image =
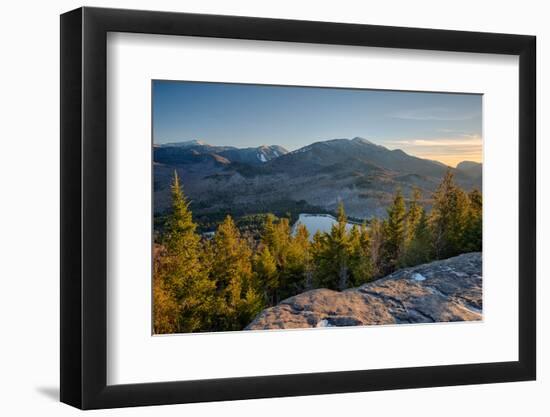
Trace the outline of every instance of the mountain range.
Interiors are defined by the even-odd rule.
[[[334,212],[340,201],[344,203],[347,213],[355,218],[383,217],[397,186],[401,188],[407,198],[411,195],[413,187],[418,187],[423,193],[425,206],[429,206],[431,195],[447,171],[451,170],[454,174],[456,183],[468,191],[474,188],[481,189],[482,167],[480,163],[465,161],[452,168],[439,162],[412,156],[399,149],[392,150],[363,138],[358,137],[351,139],[335,139],[316,142],[291,152],[278,145],[263,145],[258,147],[242,148],[227,146],[214,146],[198,140],[158,145],[154,145],[154,184],[155,214],[162,214],[169,206],[169,189],[171,178],[175,169],[181,177],[185,192],[192,202],[193,213],[199,217],[219,213],[230,213],[236,216],[267,212],[303,211]]]
[[[216,158],[221,163],[229,163],[234,162],[258,165],[271,160],[288,153],[286,149],[277,145],[262,145],[258,147],[239,148],[228,146],[214,146],[198,140],[191,140],[191,141],[164,144],[155,146],[155,157],[165,162],[176,163],[180,163],[184,161],[191,162],[201,158]]]

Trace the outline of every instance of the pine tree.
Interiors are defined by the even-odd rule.
[[[256,316],[265,308],[265,303],[263,297],[259,291],[253,286],[249,286],[246,291],[244,297],[240,302],[237,310],[238,314],[237,320],[238,326],[235,330],[241,330],[245,328],[249,323],[253,321]]]
[[[281,218],[277,220],[273,215],[269,215],[265,223],[264,229],[262,233],[262,244],[266,246],[276,261],[278,281],[277,289],[274,294],[274,298],[272,302],[276,303],[281,299],[286,298],[299,292],[306,287],[306,283],[311,277],[311,255],[309,251],[309,234],[304,226],[299,225],[293,238],[288,218]]]
[[[252,253],[245,239],[241,237],[240,233],[231,217],[227,216],[222,224],[218,226],[212,245],[213,259],[211,273],[217,282],[218,297],[216,322],[218,327],[224,330],[240,330],[253,319],[256,314],[261,310],[262,306],[258,285],[252,272],[251,257]]]
[[[304,290],[307,291],[312,289],[314,284],[314,280],[315,268],[314,262],[313,253],[310,246],[306,254],[305,263],[304,261],[305,266],[304,273]]]
[[[279,285],[277,266],[275,258],[272,255],[268,247],[264,246],[255,256],[254,261],[254,269],[259,281],[264,289],[265,296],[269,305],[275,305],[277,298],[277,292]]]
[[[387,211],[388,214],[384,229],[384,246],[383,251],[384,273],[392,272],[398,266],[404,251],[406,235],[406,212],[404,200],[401,190],[397,188],[392,204]]]
[[[454,184],[453,173],[449,170],[436,191],[434,195],[434,202],[431,214],[431,220],[434,230],[434,242],[435,256],[439,259],[445,258],[456,255],[462,252],[463,248],[464,235],[469,208],[469,199],[465,192]]]
[[[482,251],[482,196],[479,190],[475,189],[468,194],[469,203],[469,210],[467,216],[463,240],[462,246],[463,252]]]
[[[166,250],[166,254],[159,272],[162,276],[162,282],[157,285],[164,290],[177,302],[179,315],[177,327],[177,332],[191,332],[204,329],[209,321],[215,286],[214,282],[210,280],[201,262],[201,248],[200,237],[196,232],[196,225],[192,219],[192,214],[189,208],[189,202],[183,193],[177,172],[174,172],[174,177],[171,189],[172,203],[171,212],[166,221],[163,243]],[[158,297],[159,302],[163,302],[160,291]]]
[[[406,244],[408,244],[413,238],[415,234],[415,230],[420,218],[423,209],[420,203],[422,196],[421,192],[419,188],[415,187],[413,190],[413,195],[411,200],[408,206],[406,218]]]
[[[346,230],[347,220],[343,204],[341,202],[338,208],[337,222],[332,227],[330,233],[321,237],[316,234],[314,237],[314,242],[316,266],[316,277],[317,285],[332,289],[345,290],[349,285],[349,264],[351,252],[351,247],[348,234]]]
[[[266,217],[263,227],[263,230],[261,236],[262,241],[267,247],[272,248],[275,246],[275,216],[269,212]]]
[[[359,261],[361,256],[360,251],[361,232],[358,226],[354,224],[349,232],[347,232],[347,236],[349,248],[349,275],[348,282],[350,286],[354,286],[356,267],[357,262]]]
[[[283,270],[284,280],[286,286],[281,297],[286,298],[290,296],[303,291],[309,286],[311,286],[312,269],[309,236],[307,229],[304,225],[299,224],[296,229],[293,237],[289,238],[286,254],[286,260],[285,269]]]
[[[286,251],[291,238],[291,231],[288,219],[286,218],[277,219],[271,213],[267,217],[262,235],[262,243],[268,247],[271,253],[275,258],[279,267],[283,267],[286,261]]]
[[[359,229],[356,225],[354,225],[350,234],[351,252],[350,262],[351,280],[351,286],[359,286],[370,281],[373,277],[374,270],[371,253],[371,242],[367,228],[364,223]]]
[[[327,240],[328,235],[317,230],[313,237],[310,247],[313,269],[312,267],[313,287],[318,288],[323,287],[325,280],[328,260],[326,258],[328,245]]]
[[[332,228],[329,241],[332,247],[332,251],[338,267],[338,289],[343,290],[349,287],[349,270],[350,246],[346,230],[347,222],[347,216],[346,216],[343,203],[339,203],[337,222]]]
[[[154,334],[163,334],[174,333],[178,331],[178,322],[180,313],[178,304],[175,296],[165,282],[165,276],[162,272],[162,264],[164,257],[162,246],[155,244],[153,255],[153,330]]]
[[[412,266],[428,262],[433,259],[432,234],[428,219],[426,212],[422,208],[419,220],[413,237],[409,243],[405,254],[402,263],[403,266]]]
[[[383,266],[384,231],[385,227],[383,222],[376,218],[375,218],[370,221],[369,232],[370,230],[370,254],[372,267],[373,271],[372,270],[373,277],[377,277],[382,274]]]

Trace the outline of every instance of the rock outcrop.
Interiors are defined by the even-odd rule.
[[[288,298],[277,305],[263,311],[247,326],[246,330],[280,329],[387,324],[465,321],[482,320],[482,253],[468,253],[444,260],[429,263],[396,271],[390,275],[359,287],[339,292],[326,289],[316,289]]]

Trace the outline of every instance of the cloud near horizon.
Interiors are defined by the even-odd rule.
[[[400,149],[412,155],[423,158],[436,160],[454,167],[460,162],[467,160],[477,162],[482,162],[482,139],[480,135],[475,134],[471,135],[467,134],[462,134],[456,137],[446,137],[430,139],[414,138],[416,139],[404,139],[389,141],[385,144],[391,149]]]

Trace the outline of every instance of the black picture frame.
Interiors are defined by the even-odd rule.
[[[61,15],[61,362],[61,401],[82,409],[89,409],[321,394],[534,380],[536,376],[536,74],[536,38],[532,36],[303,21],[83,7]],[[519,59],[519,361],[506,362],[266,376],[119,385],[107,386],[107,272],[107,180],[106,41],[108,32],[122,32],[345,45],[517,55]]]

